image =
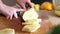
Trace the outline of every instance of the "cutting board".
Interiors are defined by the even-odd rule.
[[[6,19],[5,17],[2,16],[0,16],[0,29],[4,29],[4,28],[12,28],[15,29],[16,34],[46,34],[48,30],[54,26],[55,23],[52,22],[56,21],[56,19],[58,20],[60,20],[56,17],[55,16],[53,17],[52,12],[49,11],[49,12],[44,10],[38,11],[39,18],[42,18],[42,22],[40,23],[41,27],[38,30],[32,33],[29,32],[23,32],[22,29],[24,27],[22,26],[22,20],[21,17],[19,16],[19,18],[16,19],[16,18],[14,18],[12,20]],[[55,18],[54,17],[55,17]],[[56,18],[56,19],[55,18]]]

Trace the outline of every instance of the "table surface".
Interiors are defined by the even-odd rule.
[[[42,11],[38,11],[39,18],[42,18],[44,20],[40,23],[41,25],[41,27],[35,32],[31,33],[27,32],[23,32],[21,31],[23,26],[22,25],[22,21],[20,16],[18,19],[13,18],[12,20],[6,19],[5,17],[1,16],[0,17],[0,29],[8,28],[12,28],[15,29],[16,33],[17,34],[46,34],[47,31],[54,26],[54,25],[59,24],[60,20],[60,18],[56,16],[53,15],[53,11],[48,11],[40,10]]]

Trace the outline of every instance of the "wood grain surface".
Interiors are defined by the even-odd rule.
[[[12,28],[15,29],[16,34],[46,34],[48,30],[54,26],[56,24],[60,24],[56,22],[60,22],[60,18],[56,16],[54,16],[52,11],[47,11],[41,10],[43,11],[38,11],[39,18],[42,18],[42,22],[40,23],[41,27],[35,32],[31,33],[27,32],[22,32],[22,26],[23,28],[22,24],[22,20],[20,16],[18,19],[13,18],[12,20],[6,19],[5,17],[1,16],[0,17],[0,29],[8,28]]]

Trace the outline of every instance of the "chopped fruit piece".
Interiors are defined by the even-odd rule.
[[[34,24],[34,25],[38,24],[43,20],[39,19],[35,19],[37,20],[28,20],[21,24],[24,24],[22,25],[30,24]]]
[[[38,17],[38,15],[34,8],[32,8],[30,9],[23,14],[23,17],[24,21],[28,20],[37,19]]]
[[[38,29],[40,28],[40,24],[36,24],[38,25],[25,25],[22,30],[23,31],[30,32],[34,32]]]
[[[15,34],[15,33],[14,29],[7,28],[5,29],[0,30],[0,34]]]

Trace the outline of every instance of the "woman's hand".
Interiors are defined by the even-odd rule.
[[[31,1],[29,0],[16,0],[19,5],[24,9],[26,9],[26,6],[25,8],[26,3],[31,7],[33,7]]]
[[[10,18],[8,19],[12,19],[13,15],[15,18],[18,18],[17,13],[15,12],[20,11],[26,11],[23,9],[19,9],[12,7],[4,6],[0,6],[1,9],[1,13],[5,15],[7,19]]]

